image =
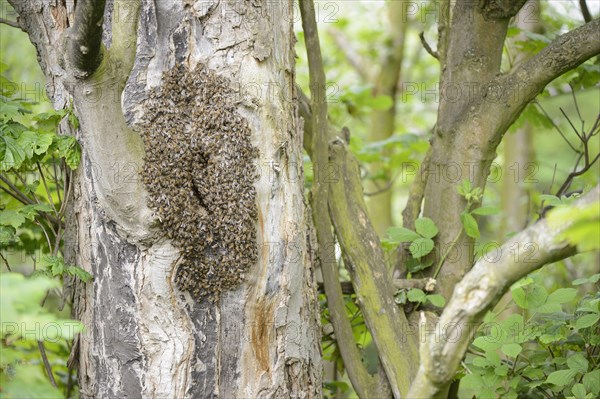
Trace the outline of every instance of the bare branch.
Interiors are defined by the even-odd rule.
[[[428,53],[433,57],[439,60],[440,56],[437,51],[433,50],[430,46],[426,40],[424,36],[424,32],[422,30],[419,34],[419,37],[423,46],[427,52]]]
[[[85,78],[91,75],[98,67],[102,59],[101,44],[102,34],[103,18],[105,6],[105,0],[78,0],[75,12],[75,22],[73,27],[68,30],[67,35],[67,57],[71,65],[75,70],[75,76],[79,78]]]
[[[421,279],[393,279],[392,285],[397,289],[406,289],[417,288],[427,292],[432,292],[435,290],[436,280],[432,278],[423,278]],[[341,287],[343,295],[350,295],[355,293],[354,288],[351,282],[340,282]],[[319,291],[324,292],[324,284],[319,282],[318,287]]]
[[[583,18],[586,23],[592,21],[592,16],[589,10],[587,5],[586,0],[579,0],[579,3]]]
[[[0,24],[4,24],[17,29],[23,30],[19,23],[15,21],[8,20],[3,18],[0,18]]]
[[[548,83],[594,56],[600,54],[600,41],[597,33],[600,29],[600,18],[595,20],[558,37],[546,47],[528,61],[524,63],[509,74],[500,78],[495,82],[490,82],[494,89],[500,87],[502,93],[500,101],[495,102],[492,113],[498,111],[500,105],[508,105],[500,114],[498,119],[501,123],[495,133],[498,140],[525,106],[539,94]],[[485,101],[483,107],[488,108],[492,107],[491,101]]]
[[[318,248],[317,252],[321,268],[332,323],[340,351],[353,386],[361,398],[373,395],[384,397],[389,396],[390,388],[382,371],[375,375],[370,375],[362,362],[362,358],[355,344],[351,326],[346,316],[345,304],[339,281],[337,264],[334,253],[334,242],[328,208],[329,186],[325,178],[325,165],[329,163],[327,106],[324,95],[326,86],[325,74],[323,67],[313,0],[300,0],[302,24],[305,35],[311,93],[311,103],[312,115],[305,122],[306,127],[310,126],[312,134],[310,152],[315,171],[315,176],[312,189],[312,215],[317,235]]]
[[[330,177],[330,187],[329,206],[338,241],[346,258],[346,265],[351,277],[359,306],[379,351],[380,357],[396,398],[405,397],[412,375],[413,366],[418,360],[415,342],[407,340],[405,333],[408,322],[403,312],[399,310],[393,298],[394,292],[378,237],[369,219],[363,195],[358,161],[348,150],[344,140],[336,139],[330,145],[330,162],[336,167],[336,175]]]
[[[37,341],[38,348],[43,361],[44,367],[48,375],[49,380],[53,387],[57,388],[57,384],[51,368],[44,345],[42,341]]]
[[[489,260],[485,257],[481,258],[456,286],[451,299],[442,314],[438,323],[441,328],[434,331],[445,331],[450,325],[454,330],[451,336],[438,336],[426,340],[421,347],[421,365],[407,397],[434,397],[452,381],[458,366],[487,310],[494,306],[502,295],[512,284],[533,271],[545,265],[573,255],[577,251],[574,247],[558,240],[561,234],[569,225],[551,226],[544,219],[522,231],[504,244],[499,251],[499,259]],[[600,199],[600,186],[596,186],[593,190],[572,205],[573,209],[584,207]],[[533,259],[515,255],[514,247],[526,251],[531,246],[537,250]]]

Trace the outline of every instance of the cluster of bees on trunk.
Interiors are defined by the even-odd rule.
[[[221,293],[239,286],[245,275],[258,258],[256,231],[257,213],[255,183],[258,176],[254,161],[258,156],[258,149],[251,144],[251,129],[246,120],[238,113],[229,81],[200,64],[193,72],[180,66],[165,72],[162,77],[162,85],[150,92],[145,104],[145,116],[141,124],[146,153],[142,176],[149,194],[148,204],[155,212],[165,233],[181,251],[181,259],[175,275],[175,283],[180,290],[189,292],[193,299],[217,301]]]

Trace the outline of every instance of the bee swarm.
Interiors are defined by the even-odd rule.
[[[217,301],[221,292],[237,287],[243,280],[245,274],[258,258],[256,231],[257,209],[255,201],[256,193],[254,185],[257,174],[252,162],[258,155],[258,149],[250,143],[251,131],[247,122],[237,111],[228,80],[200,65],[195,71],[189,71],[182,67],[177,67],[163,74],[161,87],[151,91],[145,105],[145,117],[141,124],[146,153],[142,176],[148,191],[149,205],[157,214],[167,235],[181,251],[182,259],[175,275],[176,286],[181,290],[189,292],[194,299]]]

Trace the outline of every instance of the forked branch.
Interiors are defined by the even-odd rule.
[[[436,397],[454,378],[457,368],[467,349],[476,330],[476,326],[481,322],[487,310],[493,307],[510,286],[521,278],[545,265],[573,255],[577,249],[567,243],[559,240],[560,235],[569,226],[565,225],[558,227],[549,225],[545,218],[537,223],[529,227],[505,243],[499,250],[499,258],[491,261],[485,257],[481,258],[456,286],[453,295],[441,316],[435,331],[446,331],[450,328],[455,332],[446,336],[429,336],[420,349],[421,363],[416,377],[411,386],[408,397]],[[596,186],[593,190],[573,204],[572,208],[582,208],[600,200],[600,186]],[[515,255],[511,248],[530,248],[524,244],[534,245],[536,249],[534,259]]]

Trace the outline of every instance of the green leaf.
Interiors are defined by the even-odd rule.
[[[576,399],[585,399],[586,397],[586,390],[583,384],[579,383],[577,384],[576,384],[572,387],[571,391]]]
[[[477,215],[493,215],[499,213],[499,208],[491,206],[483,206],[485,207],[480,207],[472,210],[471,213]]]
[[[524,278],[523,278],[512,285],[511,290],[514,289],[526,286],[534,283],[534,280],[530,277],[526,277]]]
[[[2,101],[0,104],[0,118],[7,121],[15,118],[19,116],[20,107],[13,101],[8,102]]]
[[[65,272],[65,265],[62,256],[54,256],[44,255],[42,258],[42,263],[45,264],[45,268],[55,277],[61,275]]]
[[[551,195],[541,194],[540,196],[539,194],[539,199],[545,203],[545,205],[554,206],[558,206],[562,205],[562,203],[561,199],[553,195]]]
[[[26,220],[25,216],[17,210],[5,210],[0,212],[0,225],[7,226],[11,226],[16,229],[20,227]]]
[[[524,309],[533,309],[540,306],[545,303],[548,296],[546,289],[542,286],[538,284],[533,284],[523,287],[519,287],[515,289],[511,289],[511,292],[513,299],[518,306]]]
[[[580,353],[575,353],[567,359],[567,364],[570,369],[580,373],[586,373],[588,369],[589,364],[587,359]]]
[[[68,114],[68,119],[71,125],[74,129],[78,129],[80,125],[79,123],[79,119],[77,117],[74,113],[75,112],[70,111]]]
[[[409,301],[414,302],[418,302],[420,303],[425,301],[426,299],[426,294],[422,290],[415,288],[412,289],[407,292],[407,297]]]
[[[577,319],[576,324],[576,328],[578,329],[582,329],[587,328],[596,324],[600,319],[600,314],[587,314]]]
[[[522,346],[516,343],[509,343],[501,346],[501,351],[506,355],[513,358],[516,358],[522,350]]]
[[[58,136],[57,140],[58,152],[60,157],[65,159],[66,164],[72,169],[76,169],[79,164],[81,157],[81,150],[79,145],[76,140],[73,136]]]
[[[592,393],[596,396],[600,394],[600,369],[596,369],[584,375],[582,381],[587,391]]]
[[[34,220],[35,216],[37,216],[38,212],[52,212],[53,208],[48,204],[35,204],[31,205],[26,205],[19,209],[19,213],[23,215],[26,219],[30,220]]]
[[[88,282],[92,280],[92,275],[87,272],[79,267],[75,266],[67,266],[66,268],[66,272],[71,275],[74,276],[78,277],[80,279],[84,282]]]
[[[444,307],[446,302],[444,297],[442,295],[436,294],[432,294],[434,295],[427,295],[427,301],[428,301],[433,305],[440,308]]]
[[[460,186],[457,187],[457,191],[461,196],[466,197],[472,190],[472,185],[471,181],[467,179],[463,179]]]
[[[460,218],[466,233],[470,237],[477,239],[481,236],[479,230],[478,225],[474,217],[469,213],[461,213]]]
[[[26,154],[23,148],[21,148],[18,144],[13,138],[6,136],[2,136],[0,139],[0,171],[6,171],[13,168],[15,169],[19,168],[26,157]]]
[[[561,288],[556,290],[548,296],[546,304],[562,304],[567,303],[573,300],[576,296],[578,291],[573,288]]]
[[[419,237],[412,242],[409,249],[413,257],[420,258],[428,254],[432,251],[434,247],[434,243],[431,239],[427,238]]]
[[[407,300],[407,291],[404,289],[400,289],[395,295],[395,302],[398,304],[402,305],[406,304]]]
[[[433,265],[434,261],[433,259],[416,259],[411,257],[407,261],[406,266],[409,272],[414,273],[425,269],[428,268]]]
[[[41,133],[30,131],[24,131],[20,133],[17,141],[18,145],[24,150],[28,159],[33,157],[33,154],[40,155],[48,151],[49,147],[53,142],[55,135],[50,133]]]
[[[501,347],[502,343],[501,341],[492,337],[486,336],[482,336],[477,338],[473,341],[473,345],[485,351],[493,351],[498,349]]]
[[[571,383],[575,376],[576,376],[577,372],[569,369],[570,370],[561,370],[555,371],[550,374],[546,380],[547,383],[553,384],[558,386],[563,387]]]
[[[419,238],[420,238],[419,234],[411,230],[407,229],[403,227],[392,227],[387,229],[387,235],[393,240],[399,242],[411,242]]]
[[[558,333],[560,334],[544,334],[539,337],[539,341],[543,344],[548,345],[548,344],[558,342],[565,339],[566,337],[562,334]]]
[[[588,278],[582,278],[574,280],[572,284],[575,285],[581,285],[587,283],[595,283],[599,281],[600,279],[600,273],[592,275]]]
[[[10,244],[15,238],[16,230],[14,227],[10,226],[0,226],[0,245],[4,246],[5,245]],[[0,220],[2,220],[2,213],[0,213]]]
[[[432,219],[426,217],[422,217],[415,221],[415,226],[417,233],[426,238],[431,238],[435,237],[438,233],[438,229]]]

